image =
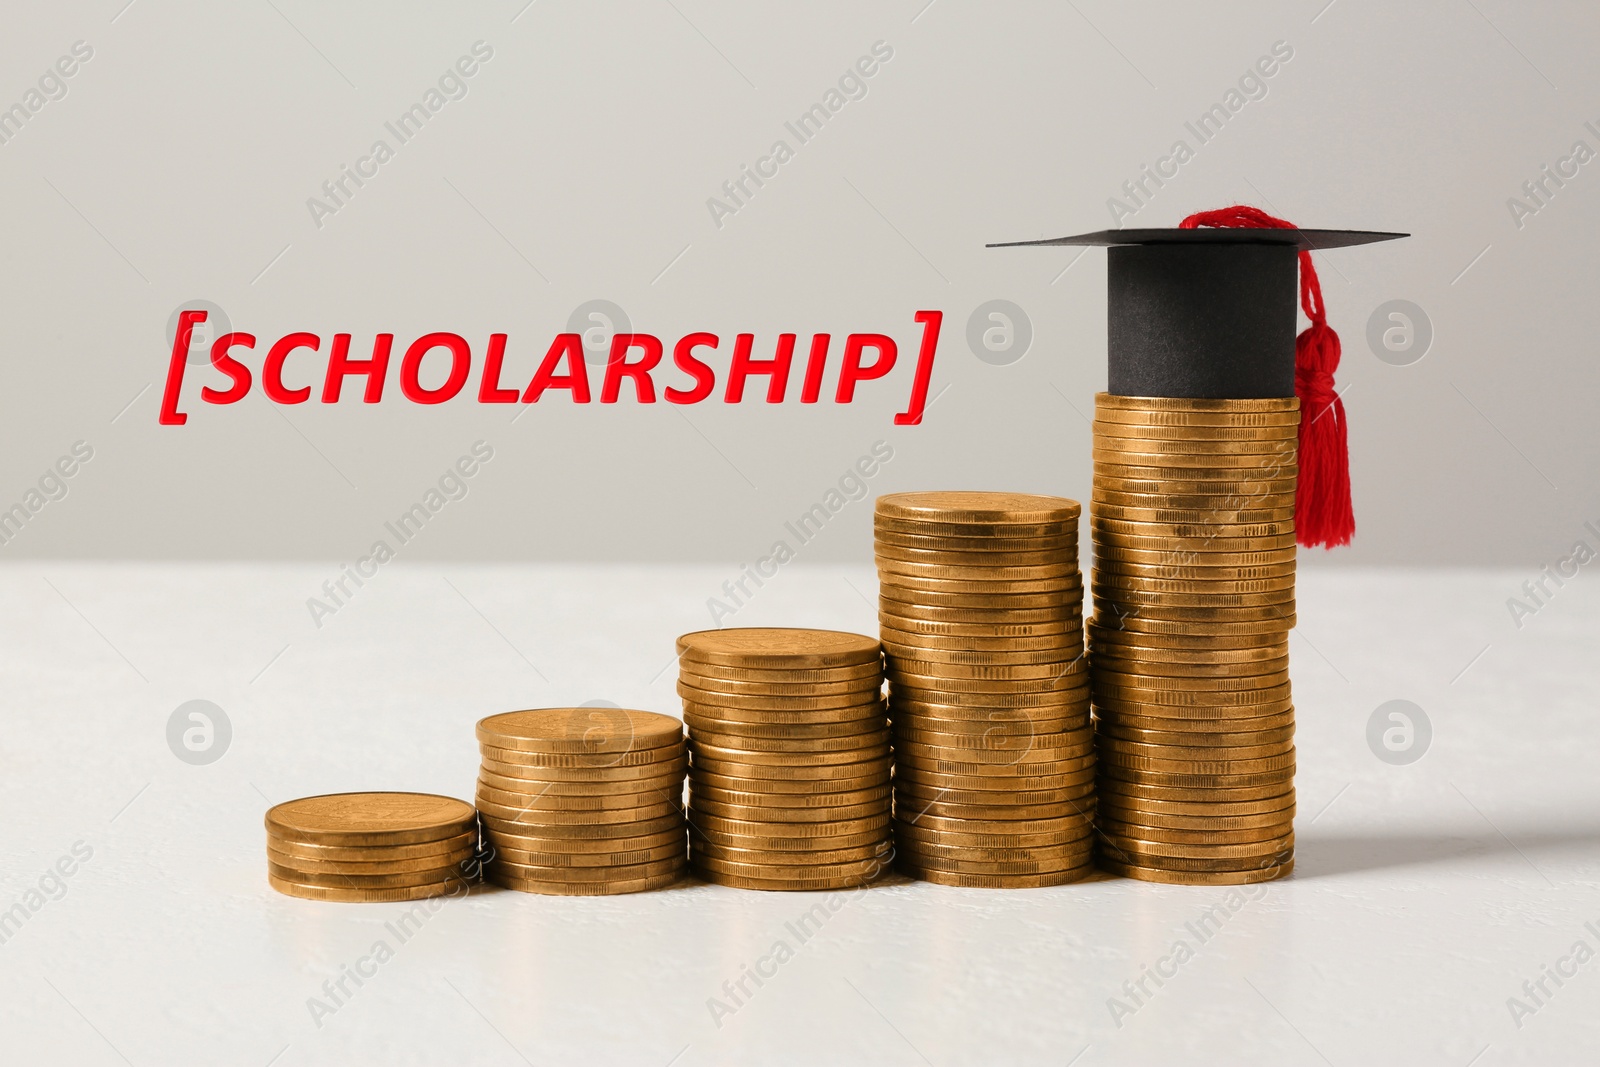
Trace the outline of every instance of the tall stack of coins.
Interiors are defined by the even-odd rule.
[[[876,501],[875,550],[880,582],[880,622],[894,738],[896,854],[901,869],[914,877],[949,885],[1004,887],[1055,885],[1077,880],[1091,871],[1094,761],[1081,609],[1084,588],[1077,560],[1079,503],[1064,498],[1003,493],[932,492],[885,495]]]
[[[476,878],[477,813],[461,800],[429,794],[394,792],[369,792],[312,796],[276,805],[266,813],[268,876],[270,886],[290,896],[329,901],[368,902],[416,900],[461,891]]]
[[[1295,508],[1298,402],[1295,398],[1234,400],[1139,398],[1101,394],[1097,397],[1091,527],[1096,553],[1094,580],[1095,618],[1089,623],[1098,761],[1098,825],[1101,865],[1112,872],[1153,881],[1192,884],[1237,884],[1270,880],[1288,874],[1293,864],[1293,714],[1287,665],[1287,632],[1294,625]]]
[[[890,860],[890,745],[882,689],[881,651],[878,641],[862,635],[819,630],[745,628],[690,633],[678,639],[681,693],[689,738],[691,855],[696,874],[721,885],[770,890],[818,890],[861,886],[882,876]]]
[[[476,726],[482,757],[476,799],[489,854],[484,871],[489,880],[506,888],[551,895],[615,895],[662,887],[679,879],[687,866],[686,834],[682,802],[687,759],[681,722],[670,716],[603,706],[514,711],[482,719]]]

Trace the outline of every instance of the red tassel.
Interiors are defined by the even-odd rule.
[[[1300,400],[1299,463],[1296,502],[1296,535],[1300,545],[1333,547],[1350,543],[1355,530],[1349,471],[1347,428],[1344,406],[1333,384],[1342,351],[1337,333],[1328,325],[1320,284],[1309,251],[1299,251],[1301,307],[1312,323],[1296,339],[1295,390]],[[1242,228],[1295,228],[1293,224],[1243,204],[1194,214],[1181,221],[1180,228],[1213,227]]]

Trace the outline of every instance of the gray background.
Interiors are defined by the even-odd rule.
[[[322,5],[300,0],[228,4],[109,0],[15,11],[0,38],[0,107],[18,100],[79,39],[95,54],[0,150],[0,195],[7,207],[0,281],[0,508],[19,500],[80,439],[95,455],[0,557],[353,559],[479,438],[496,457],[406,551],[411,559],[753,560],[880,438],[896,450],[869,488],[1004,488],[1087,495],[1092,394],[1104,385],[1104,253],[1061,250],[984,251],[985,244],[1109,226],[1107,199],[1158,157],[1280,39],[1295,56],[1127,225],[1172,225],[1187,212],[1245,200],[1307,225],[1409,230],[1412,240],[1321,257],[1330,316],[1344,339],[1359,539],[1329,562],[1540,564],[1558,558],[1600,513],[1593,296],[1600,160],[1589,164],[1519,229],[1506,202],[1600,123],[1600,15],[1591,5],[1467,0],[1386,5],[1350,0],[1215,5],[963,2],[736,4],[687,1]],[[755,332],[759,353],[781,331],[889,331],[902,343],[902,365],[848,406],[761,403],[760,382],[742,406],[541,403],[530,410],[476,404],[477,371],[460,399],[435,408],[387,400],[279,408],[258,393],[232,408],[200,405],[192,372],[184,428],[156,424],[172,311],[203,298],[265,341],[296,329],[356,335],[461,331],[480,353],[491,330],[511,334],[506,381],[520,384],[575,308],[596,297],[617,302],[638,328],[672,341],[688,331]],[[894,57],[738,214],[715,227],[705,200],[759,155],[879,39]],[[315,227],[305,201],[358,157],[478,39],[494,57],[339,213]],[[964,340],[972,310],[997,297],[1024,308],[1034,334],[1027,354],[1008,366],[982,362]],[[1367,347],[1368,317],[1395,298],[1424,308],[1435,338],[1419,363],[1392,367]],[[919,307],[947,313],[925,425],[891,427],[908,391]],[[803,553],[812,561],[868,559],[871,506],[853,503]],[[320,382],[322,361],[301,357],[289,377]]]

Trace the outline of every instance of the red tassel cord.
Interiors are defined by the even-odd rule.
[[[1333,384],[1341,353],[1339,337],[1328,324],[1320,284],[1309,251],[1299,251],[1300,303],[1311,324],[1296,337],[1295,388],[1300,401],[1299,449],[1295,523],[1299,545],[1333,547],[1350,543],[1355,530],[1350,481],[1346,416],[1344,406]],[[1191,214],[1180,223],[1181,228],[1211,227],[1228,228],[1295,228],[1293,224],[1246,205]]]

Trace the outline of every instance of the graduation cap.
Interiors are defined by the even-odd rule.
[[[1111,230],[1046,240],[1000,243],[988,247],[1055,246],[1103,246],[1108,248],[1108,391],[1119,396],[1240,399],[1299,396],[1301,404],[1296,527],[1300,544],[1347,544],[1355,528],[1350,499],[1345,412],[1332,380],[1341,354],[1337,335],[1329,325],[1310,251],[1381,242],[1409,235],[1389,232],[1301,229],[1249,206],[1191,214],[1177,228]],[[1297,298],[1311,325],[1296,337]]]

